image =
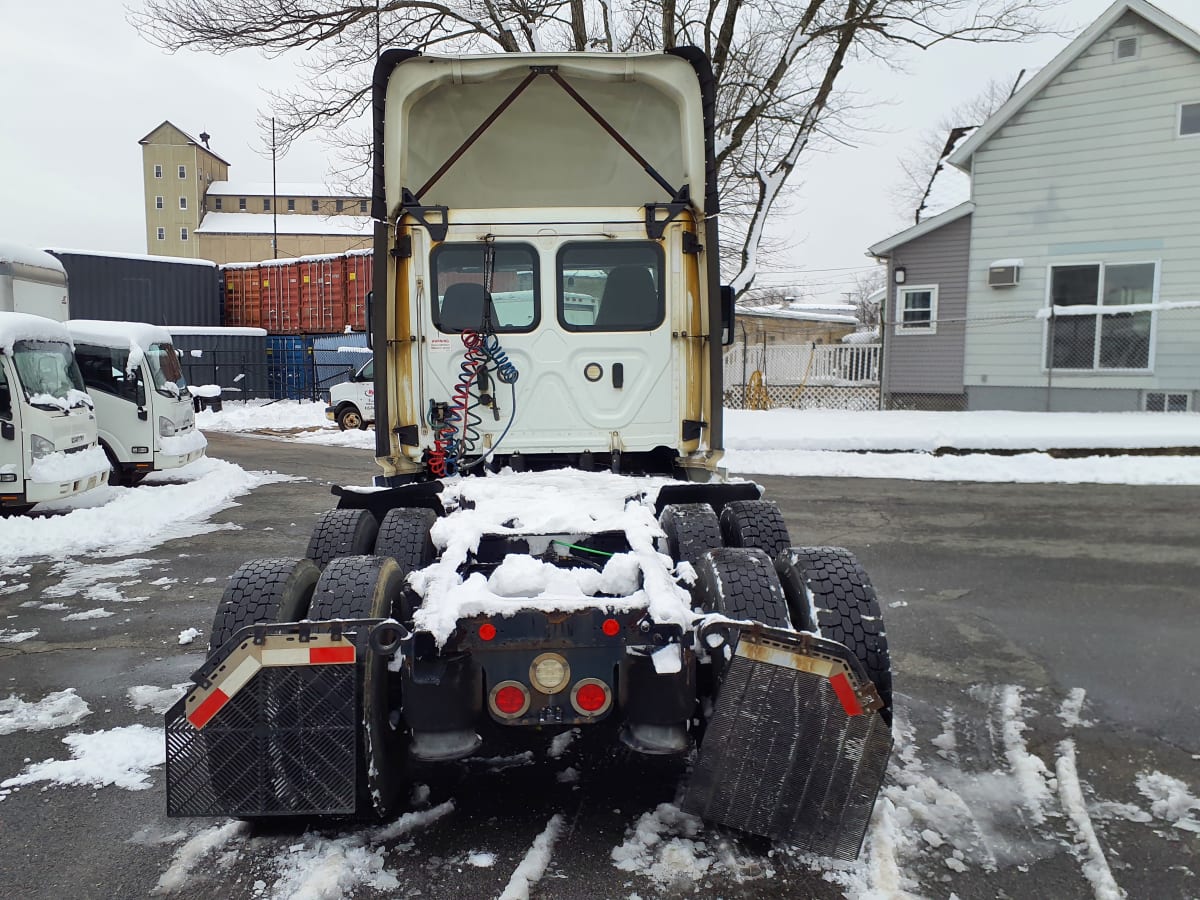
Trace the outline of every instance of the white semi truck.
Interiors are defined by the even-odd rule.
[[[66,323],[75,344],[75,351],[82,377],[95,405],[100,444],[112,465],[111,483],[133,486],[151,472],[179,468],[203,456],[208,442],[196,427],[192,400],[168,329],[143,323],[88,320],[71,320]]]
[[[374,71],[375,296],[371,312],[377,461],[381,469],[373,489],[334,488],[340,502],[316,524],[305,558],[251,560],[234,573],[214,617],[208,657],[188,694],[167,713],[167,802],[170,815],[387,817],[408,794],[411,763],[440,765],[522,744],[535,751],[556,734],[581,728],[637,754],[693,760],[682,808],[709,821],[844,859],[858,855],[891,750],[892,679],[879,602],[863,568],[842,548],[793,546],[782,512],[751,482],[726,481],[722,467],[721,349],[732,328],[732,292],[719,285],[714,81],[708,59],[693,47],[663,53],[558,53],[437,57],[406,50],[386,50]]]
[[[4,243],[0,248],[0,516],[26,512],[36,504],[69,497],[102,484],[110,468],[102,450],[97,446],[97,422],[75,361],[69,332],[58,322],[66,316],[67,278],[61,264],[47,253]]]

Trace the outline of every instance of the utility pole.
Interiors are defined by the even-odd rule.
[[[273,116],[271,120],[272,138],[272,200],[273,234],[272,242],[273,258],[278,259],[278,243],[277,214],[278,198],[277,194],[276,149],[275,119]]]

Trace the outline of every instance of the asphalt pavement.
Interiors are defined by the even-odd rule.
[[[562,815],[562,832],[534,898],[676,897],[841,897],[865,877],[872,886],[929,896],[1086,898],[1098,895],[1087,869],[1090,851],[1066,800],[1049,797],[1042,819],[1021,805],[1021,751],[1045,762],[1043,782],[1062,795],[1064,742],[1070,742],[1092,828],[1115,881],[1132,898],[1200,897],[1200,836],[1150,814],[1151,802],[1137,789],[1138,777],[1161,771],[1200,790],[1200,655],[1196,649],[1200,576],[1200,488],[954,483],[759,477],[768,497],[780,502],[796,546],[839,545],[853,549],[876,583],[886,620],[898,693],[890,820],[902,833],[919,834],[922,805],[966,801],[962,862],[934,842],[895,849],[896,871],[847,869],[805,859],[783,848],[708,829],[680,848],[703,864],[680,877],[615,868],[610,851],[625,844],[641,816],[675,797],[677,772],[632,763],[580,742],[561,758],[531,764],[519,757],[461,765],[436,782],[418,809],[452,798],[454,813],[392,841],[380,855],[398,884],[381,894],[361,884],[346,896],[497,897],[551,816]],[[270,469],[306,479],[262,486],[213,519],[229,528],[159,546],[122,590],[149,597],[111,618],[64,623],[61,614],[20,607],[64,578],[49,562],[35,562],[25,591],[0,596],[0,613],[43,632],[32,642],[0,645],[0,698],[14,693],[28,701],[73,686],[94,711],[70,731],[91,731],[159,720],[126,701],[129,686],[181,684],[201,660],[211,616],[229,575],[248,557],[302,556],[315,518],[332,504],[330,484],[367,484],[376,469],[370,452],[211,434],[209,452],[250,469]],[[155,769],[149,790],[28,785],[0,799],[0,898],[100,898],[148,896],[171,865],[183,839],[215,823],[165,819],[162,769]],[[177,897],[270,897],[291,852],[318,839],[293,822],[279,828],[254,830],[191,864]],[[29,762],[67,756],[59,730],[0,734],[0,781]],[[1060,714],[1064,699],[1085,690],[1080,724]],[[206,634],[182,647],[177,635],[192,626]],[[336,842],[355,832],[335,827],[319,834]],[[487,851],[495,862],[482,866],[469,854]],[[1021,709],[1014,744],[1014,696]]]

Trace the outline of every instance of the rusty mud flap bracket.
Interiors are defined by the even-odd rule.
[[[360,668],[368,653],[402,653],[411,636],[393,620],[355,620],[250,625],[240,630],[192,676],[195,686],[165,714],[167,811],[169,816],[227,816],[250,817],[355,813],[357,772],[361,735]]]
[[[715,623],[702,631],[724,631],[732,650],[725,663],[721,684],[683,803],[684,810],[715,823],[784,842],[806,852],[848,860],[857,858],[887,766],[892,744],[890,728],[879,713],[884,704],[854,654],[843,645],[811,635],[756,625],[730,631],[727,623]]]

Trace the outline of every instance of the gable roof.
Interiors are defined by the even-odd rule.
[[[149,143],[151,138],[164,127],[169,127],[178,133],[190,144],[196,146],[199,150],[208,154],[228,166],[232,164],[206,146],[202,142],[168,120],[165,120],[137,142],[142,145]]]
[[[1097,19],[1083,31],[1002,106],[993,115],[947,158],[953,166],[968,172],[974,152],[996,133],[1099,38],[1119,21],[1126,12],[1133,12],[1200,54],[1200,34],[1145,0],[1117,0]]]
[[[885,257],[894,249],[971,214],[975,209],[975,203],[968,201],[927,219],[868,248],[868,254],[877,257]]]

